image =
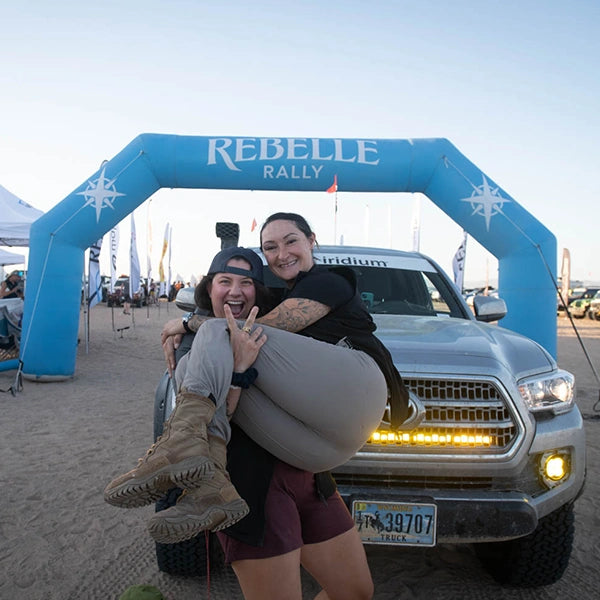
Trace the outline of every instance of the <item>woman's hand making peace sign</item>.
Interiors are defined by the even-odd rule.
[[[243,326],[240,328],[233,316],[229,306],[225,304],[224,309],[230,334],[230,343],[233,351],[234,367],[234,372],[242,373],[252,366],[267,338],[263,333],[263,328],[259,326],[252,330],[259,309],[256,306],[252,308]]]

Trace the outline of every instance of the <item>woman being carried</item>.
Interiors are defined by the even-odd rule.
[[[257,320],[267,338],[251,368],[241,373],[236,371],[232,349],[249,337],[257,336],[252,317],[240,330],[229,315],[229,329],[223,320],[194,316],[184,325],[179,321],[170,321],[162,332],[164,341],[188,328],[198,332],[186,360],[177,367],[178,393],[176,408],[167,425],[167,429],[138,467],[109,484],[105,494],[110,503],[137,507],[130,499],[163,491],[168,479],[185,488],[201,487],[215,472],[208,447],[206,425],[225,404],[231,385],[244,388],[233,419],[247,435],[273,455],[293,467],[315,473],[328,470],[348,460],[364,443],[379,424],[389,396],[392,409],[393,425],[398,426],[406,418],[407,393],[386,349],[374,335],[375,326],[361,300],[351,270],[315,266],[312,253],[316,236],[302,217],[292,213],[278,213],[268,218],[261,231],[261,248],[273,273],[285,281],[288,287],[285,299],[274,309]],[[153,517],[169,530],[168,515]],[[186,531],[190,537],[202,529]],[[208,521],[203,528],[215,529]]]

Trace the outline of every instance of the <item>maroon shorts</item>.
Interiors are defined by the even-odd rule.
[[[266,517],[264,541],[263,546],[253,546],[239,541],[221,532],[217,534],[225,553],[226,562],[230,563],[238,560],[267,558],[288,553],[305,545],[323,542],[354,528],[354,522],[346,506],[337,491],[324,502],[317,495],[313,474],[293,467],[281,461],[276,461],[275,467],[266,499],[265,510]]]

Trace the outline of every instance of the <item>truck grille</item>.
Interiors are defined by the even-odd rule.
[[[372,451],[380,447],[408,448],[418,449],[419,453],[452,454],[459,452],[471,453],[475,448],[479,452],[494,454],[507,451],[518,435],[518,427],[509,408],[509,402],[498,387],[491,381],[477,379],[472,381],[404,378],[405,384],[421,401],[425,409],[425,416],[422,422],[412,430],[404,432],[391,432],[383,425],[371,438],[363,450]]]

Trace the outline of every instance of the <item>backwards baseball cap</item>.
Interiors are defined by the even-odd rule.
[[[242,247],[229,247],[220,251],[213,259],[207,274],[210,275],[218,273],[230,273],[249,277],[263,285],[263,264],[261,259],[256,252],[250,249]],[[251,266],[250,270],[226,265],[232,258],[240,258],[248,262]]]

